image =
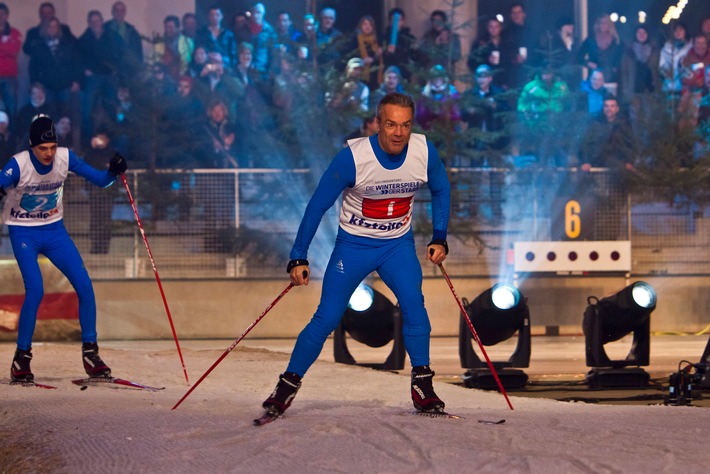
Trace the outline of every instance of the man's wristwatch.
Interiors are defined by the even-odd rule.
[[[286,273],[290,273],[292,269],[298,266],[306,265],[308,267],[309,263],[307,259],[293,259],[295,260],[290,260],[287,266]]]
[[[443,246],[445,250],[445,254],[448,255],[449,251],[448,245],[446,240],[442,239],[434,239],[427,244],[427,247],[434,244]]]

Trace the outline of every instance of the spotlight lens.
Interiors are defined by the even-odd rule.
[[[517,305],[519,301],[520,293],[515,287],[505,284],[496,284],[493,289],[491,296],[493,304],[499,309],[503,310],[507,310]]]
[[[643,308],[650,308],[655,306],[656,300],[656,294],[654,290],[650,285],[643,283],[637,283],[632,290],[632,298],[636,304]]]
[[[361,312],[365,311],[371,307],[373,303],[374,299],[374,293],[373,289],[366,285],[360,284],[353,293],[349,301],[348,306],[351,309],[355,311]]]

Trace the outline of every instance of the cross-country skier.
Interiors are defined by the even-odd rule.
[[[426,250],[426,258],[434,264],[443,263],[449,250],[446,242],[450,200],[450,187],[444,166],[435,147],[422,134],[412,134],[415,106],[411,97],[398,93],[390,93],[381,100],[377,108],[378,135],[350,140],[347,147],[337,154],[325,172],[306,209],[290,254],[287,270],[294,285],[308,284],[310,275],[307,251],[324,214],[342,193],[342,205],[336,242],[325,272],[320,303],[313,317],[299,335],[286,371],[281,375],[274,391],[262,405],[269,415],[278,416],[288,408],[301,385],[301,380],[320,353],[327,337],[339,324],[352,293],[365,277],[375,270],[396,296],[403,315],[403,333],[405,345],[412,364],[411,395],[415,408],[420,411],[443,412],[444,403],[433,390],[429,348],[431,328],[422,293],[422,270],[417,257],[411,223],[414,193],[427,183],[432,195],[433,237]]]
[[[92,377],[110,377],[110,369],[99,356],[96,327],[96,304],[92,283],[81,256],[63,224],[63,186],[69,170],[98,186],[106,187],[112,184],[118,175],[125,172],[127,168],[126,160],[118,154],[111,158],[108,170],[98,171],[77,157],[73,151],[57,146],[57,135],[52,120],[46,116],[39,116],[31,123],[29,131],[29,149],[13,156],[0,173],[0,188],[6,193],[2,215],[4,221],[7,225],[13,252],[21,272],[26,292],[19,319],[17,346],[11,368],[11,381],[16,382],[33,382],[34,378],[30,365],[32,357],[31,346],[38,308],[44,293],[42,276],[38,262],[38,254],[43,254],[65,275],[77,293],[79,304],[79,319],[82,335],[82,358],[85,371]]]

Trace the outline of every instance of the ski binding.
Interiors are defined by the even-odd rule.
[[[415,415],[433,418],[458,419],[465,419],[465,417],[458,415],[453,414],[443,411],[423,411],[417,410],[410,413]]]
[[[253,420],[253,426],[261,426],[272,422],[281,416],[281,413],[273,410],[266,410],[262,416],[258,418]]]

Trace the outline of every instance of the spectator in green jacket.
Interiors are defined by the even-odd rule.
[[[546,69],[525,85],[522,91],[517,104],[518,111],[526,121],[533,121],[539,118],[543,114],[550,112],[561,112],[565,110],[569,97],[569,89],[567,84],[562,80],[550,69]]]

